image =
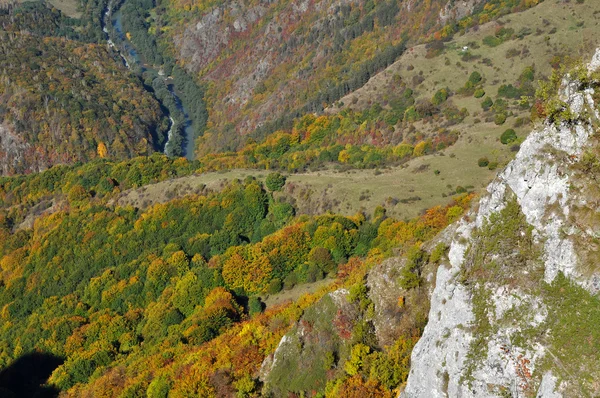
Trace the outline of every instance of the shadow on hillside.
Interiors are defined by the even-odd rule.
[[[13,397],[50,398],[58,397],[60,391],[55,387],[43,385],[55,369],[63,363],[62,359],[51,354],[39,353],[30,353],[19,358],[6,368],[0,370],[0,397],[13,398]]]

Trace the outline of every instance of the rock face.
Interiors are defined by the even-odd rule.
[[[8,128],[0,124],[0,175],[4,174],[5,175],[11,173],[16,169],[17,169],[24,163],[25,153],[29,146],[24,142]]]
[[[232,143],[239,144],[234,138],[252,133],[258,128],[266,128],[272,123],[295,118],[296,113],[304,114],[319,111],[324,103],[332,104],[341,94],[358,88],[357,71],[370,65],[367,79],[391,61],[375,61],[374,56],[390,45],[397,45],[404,40],[404,32],[410,31],[414,39],[431,34],[451,20],[459,20],[472,12],[475,6],[489,0],[412,0],[367,2],[356,0],[292,0],[244,2],[236,1],[209,2],[199,7],[202,11],[187,12],[180,10],[182,16],[171,28],[173,45],[177,52],[176,57],[188,70],[209,86],[207,98],[211,105],[209,135],[204,138],[211,150],[220,150]],[[374,51],[367,53],[357,49],[366,46]],[[358,39],[368,44],[354,44]],[[220,142],[209,142],[218,137]]]
[[[375,329],[375,333],[380,346],[383,347],[392,345],[399,334],[397,330],[401,327],[402,311],[398,304],[399,295],[401,293],[398,283],[399,271],[403,268],[405,261],[399,258],[391,258],[374,267],[369,273],[367,277],[367,286],[369,289],[369,296],[373,302],[374,308],[373,324]]]
[[[448,264],[442,264],[437,271],[436,286],[432,294],[429,321],[412,354],[410,375],[402,397],[476,397],[525,396],[552,397],[598,393],[598,386],[584,384],[578,371],[570,372],[565,368],[586,369],[585,364],[569,364],[558,352],[565,348],[553,346],[563,325],[556,320],[556,301],[546,292],[564,276],[583,297],[592,297],[598,293],[597,273],[581,264],[582,251],[577,247],[577,241],[596,235],[592,227],[585,227],[576,221],[575,210],[586,206],[586,201],[575,188],[578,184],[571,171],[593,143],[598,114],[594,101],[594,88],[565,78],[559,96],[572,115],[569,122],[555,123],[547,122],[524,141],[516,157],[488,188],[488,195],[479,203],[479,209],[460,223],[450,248]],[[600,66],[600,51],[588,67],[590,73]],[[511,233],[516,236],[509,245],[505,244]],[[597,346],[598,341],[588,343]]]
[[[348,301],[349,290],[340,289],[327,295],[313,306],[308,309],[294,328],[282,338],[275,352],[263,362],[260,373],[261,380],[265,383],[264,396],[286,396],[293,391],[310,391],[314,389],[325,389],[326,372],[336,360],[330,353],[341,351],[351,338],[353,329],[360,318],[357,305]]]
[[[33,147],[17,134],[10,127],[0,123],[0,175],[9,175],[26,172],[39,172],[45,170],[48,166],[47,157],[43,154],[35,151],[35,148]]]
[[[439,18],[442,23],[446,23],[448,20],[453,19],[458,20],[472,13],[475,6],[481,3],[481,0],[462,0],[458,1],[449,1],[444,8],[440,12]]]

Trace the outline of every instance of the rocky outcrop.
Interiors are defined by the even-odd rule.
[[[459,20],[464,17],[470,15],[473,11],[474,7],[482,2],[482,0],[464,0],[458,1],[450,0],[440,12],[439,17],[440,23],[445,23],[452,19]]]
[[[17,170],[21,170],[25,162],[25,154],[29,147],[27,143],[23,142],[23,140],[15,134],[7,127],[0,124],[0,175],[6,175],[14,173]]]
[[[403,268],[405,261],[400,258],[391,258],[375,266],[369,273],[367,277],[367,286],[369,290],[369,296],[373,302],[374,310],[373,324],[375,329],[375,333],[380,346],[383,347],[392,345],[399,334],[398,330],[401,326],[402,310],[398,303],[401,294],[403,294],[398,285],[399,271]]]
[[[391,62],[387,55],[390,44],[397,45],[405,40],[405,31],[413,43],[433,33],[447,22],[460,19],[473,11],[475,5],[485,0],[435,0],[426,2],[413,0],[370,2],[354,0],[310,0],[294,1],[275,1],[246,2],[236,1],[210,3],[188,12],[172,26],[170,32],[177,60],[209,87],[206,98],[211,105],[209,134],[203,138],[209,152],[241,144],[239,137],[260,130],[272,131],[271,123],[292,120],[297,113],[318,112],[324,104],[331,105],[342,95],[348,93]],[[372,49],[365,53],[360,48]],[[399,46],[393,54],[401,52]]]
[[[351,303],[349,299],[349,291],[345,289],[340,289],[326,295],[314,305],[308,308],[295,326],[283,337],[274,353],[266,358],[261,366],[260,378],[266,384],[263,392],[265,396],[288,396],[289,392],[318,390],[324,389],[326,380],[326,373],[335,363],[338,359],[332,354],[341,351],[350,341],[354,327],[360,318],[360,312],[356,303]]]
[[[572,166],[580,161],[594,134],[598,115],[593,97],[594,89],[567,78],[563,82],[559,98],[566,104],[572,116],[568,122],[556,123],[547,122],[524,141],[516,157],[488,188],[488,195],[481,200],[478,210],[460,222],[449,252],[449,262],[439,267],[432,296],[428,323],[421,338],[412,353],[410,375],[402,397],[474,397],[531,396],[552,397],[584,393],[576,372],[565,370],[570,366],[584,370],[585,364],[568,364],[555,353],[563,347],[551,347],[556,330],[556,301],[544,293],[561,274],[587,290],[590,297],[598,292],[597,273],[583,272],[575,242],[583,234],[593,234],[592,230],[576,226],[572,216],[573,209],[582,204],[573,188],[576,183],[569,172]],[[590,73],[600,66],[600,51],[589,66]],[[514,238],[506,244],[512,232]],[[592,385],[587,391],[596,391]]]
[[[8,123],[0,123],[0,175],[11,175],[41,172],[55,164],[70,163],[73,161],[67,155],[63,155],[56,153],[53,155],[40,146],[33,145],[25,140],[23,134],[17,133]]]

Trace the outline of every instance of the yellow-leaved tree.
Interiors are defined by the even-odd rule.
[[[235,247],[230,256],[223,265],[222,275],[224,280],[230,288],[242,288],[248,293],[258,293],[263,291],[271,277],[272,267],[268,258],[258,247],[252,247],[246,250],[246,247]]]
[[[103,142],[99,142],[97,148],[97,152],[99,157],[102,158],[106,158],[108,155],[108,150],[106,146]]]

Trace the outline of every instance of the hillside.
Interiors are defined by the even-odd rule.
[[[274,353],[264,361],[260,377],[265,383],[262,393],[268,396],[300,395],[323,390],[326,396],[393,396],[382,386],[399,384],[400,397],[493,397],[516,396],[558,397],[595,396],[599,391],[597,382],[600,342],[596,325],[600,316],[598,296],[596,179],[598,168],[598,95],[600,50],[590,64],[576,67],[563,77],[557,74],[548,87],[544,105],[549,118],[523,142],[518,154],[488,187],[488,192],[466,216],[415,251],[371,267],[362,281],[351,287],[336,290],[305,311],[303,316],[281,340]]]
[[[598,267],[600,148],[600,2],[589,0],[308,0],[304,1],[140,0],[57,0],[4,3],[0,0],[0,397],[120,397],[124,398],[243,397],[335,398],[394,397],[600,397],[599,271]]]
[[[600,342],[596,325],[600,314],[598,295],[596,184],[598,143],[598,70],[600,66],[600,51],[590,64],[573,70],[562,80],[555,80],[561,94],[548,97],[556,115],[531,134],[523,144],[517,156],[488,188],[488,194],[470,216],[459,223],[451,244],[447,262],[438,268],[428,324],[412,355],[412,366],[404,397],[435,396],[534,396],[594,396],[598,394],[598,361]]]
[[[537,1],[522,1],[474,0],[455,3],[444,1],[353,1],[335,2],[324,0],[298,3],[291,1],[273,3],[241,2],[236,3],[175,1],[165,5],[166,21],[161,19],[171,49],[179,63],[198,75],[199,80],[208,84],[209,124],[203,139],[199,143],[199,155],[220,150],[238,148],[246,142],[248,136],[259,139],[279,129],[291,127],[293,119],[308,112],[318,112],[348,93],[362,86],[370,77],[390,64],[403,52],[407,43],[414,44],[443,28],[442,34],[447,36],[508,13],[536,5]]]
[[[505,16],[441,43],[443,47],[432,50],[431,44],[413,46],[393,64],[369,80],[366,84],[325,110],[325,115],[319,117],[308,115],[296,121],[292,128],[269,135],[266,139],[248,143],[240,151],[206,155],[199,158],[201,175],[149,187],[141,200],[137,192],[126,193],[121,203],[141,206],[144,201],[164,200],[165,194],[180,184],[218,186],[221,182],[250,175],[266,176],[272,168],[289,174],[286,194],[293,197],[299,211],[312,213],[329,210],[348,215],[363,207],[368,213],[382,205],[392,217],[409,218],[445,201],[457,191],[478,191],[486,187],[497,171],[511,160],[539,117],[532,109],[538,81],[546,79],[558,65],[569,63],[569,57],[591,56],[598,31],[598,5],[594,3],[566,3],[544,2],[533,8]],[[495,35],[504,32],[501,40]]]
[[[1,281],[3,367],[32,351],[43,352],[54,365],[48,384],[65,396],[274,396],[320,393],[327,397],[395,396],[402,391],[405,397],[441,395],[502,396],[510,392],[534,395],[538,390],[563,396],[595,395],[598,352],[595,326],[598,315],[595,257],[595,212],[598,146],[595,131],[600,118],[596,106],[599,75],[582,65],[556,72],[538,91],[539,112],[547,118],[522,144],[515,158],[488,187],[489,193],[464,217],[473,195],[456,196],[448,206],[433,208],[418,218],[402,221],[387,217],[382,207],[372,214],[295,216],[296,208],[274,194],[288,182],[265,179],[265,185],[250,176],[213,191],[200,187],[184,196],[139,209],[108,204],[120,191],[191,174],[200,163],[157,156],[118,163],[96,161],[86,165],[55,168],[36,175],[2,178]],[[28,204],[47,198],[57,208],[39,215],[30,228],[15,228]],[[298,285],[306,294],[278,305],[263,306]],[[589,68],[598,68],[600,52]]]
[[[184,159],[172,160],[157,155],[124,163],[93,162],[86,166],[53,168],[41,174],[2,179],[0,246],[2,329],[2,368],[30,351],[41,352],[58,362],[48,382],[67,396],[132,394],[137,397],[156,389],[177,396],[231,395],[235,391],[257,392],[261,384],[254,379],[262,361],[305,308],[333,288],[354,283],[364,275],[366,267],[398,250],[408,250],[420,241],[434,236],[439,230],[462,214],[471,197],[457,196],[449,206],[431,209],[425,215],[405,222],[386,217],[382,208],[371,215],[359,213],[349,218],[333,214],[295,217],[293,205],[274,199],[272,193],[252,177],[229,184],[219,192],[201,191],[143,209],[107,206],[106,200],[119,189],[190,172],[192,165]],[[308,285],[309,296],[304,296],[295,304],[288,301],[264,311],[262,300],[298,285]],[[29,203],[41,200],[53,201],[51,212],[41,212],[30,228],[17,228]],[[329,276],[330,282],[310,288],[310,284]],[[219,348],[226,344],[232,350],[226,352]]]
[[[4,175],[44,170],[55,164],[79,162],[107,156],[118,159],[147,154],[162,147],[165,133],[168,127],[159,103],[143,87],[139,80],[125,71],[113,52],[104,45],[85,42],[86,37],[79,34],[76,23],[40,3],[28,3],[0,10],[0,68],[2,75],[0,82],[0,172]]]

